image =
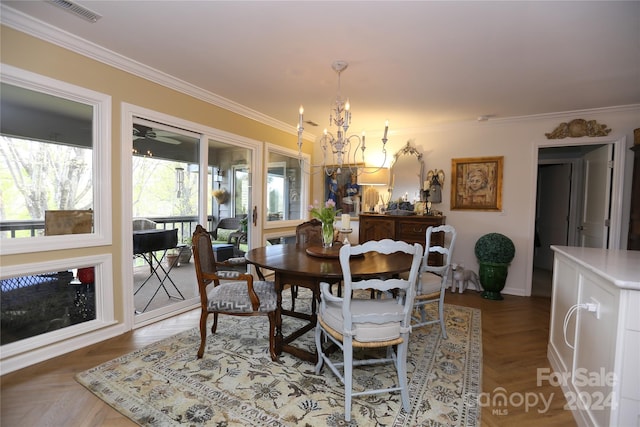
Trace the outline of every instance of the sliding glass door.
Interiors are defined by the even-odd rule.
[[[132,132],[133,138],[132,161],[132,184],[133,278],[135,314],[141,314],[158,310],[162,312],[170,311],[172,305],[177,304],[184,306],[186,302],[197,298],[197,290],[191,255],[190,238],[198,221],[199,205],[199,147],[200,135],[163,124],[135,117]]]
[[[255,207],[253,200],[252,168],[259,143],[192,124],[151,112],[144,116],[136,114],[133,106],[131,125],[131,219],[132,245],[129,258],[132,265],[130,290],[134,309],[133,324],[142,325],[192,308],[200,302],[191,247],[191,237],[197,224],[201,224],[212,233],[214,251],[220,259],[241,256],[249,249],[254,229],[251,219]]]

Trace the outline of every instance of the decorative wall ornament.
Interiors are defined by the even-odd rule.
[[[595,120],[574,119],[568,123],[564,122],[559,125],[550,133],[544,133],[548,139],[562,139],[568,137],[576,138],[577,137],[583,137],[587,136],[590,137],[607,136],[612,130],[605,124],[600,124]]]

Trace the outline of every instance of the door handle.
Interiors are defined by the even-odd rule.
[[[583,231],[584,229],[584,227],[582,226],[578,226],[577,229],[579,231]]]
[[[258,218],[257,206],[254,206],[253,211],[252,217],[253,225],[256,226],[257,224],[257,216]]]

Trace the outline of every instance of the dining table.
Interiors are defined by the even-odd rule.
[[[343,244],[335,242],[329,249],[319,246],[290,243],[265,246],[251,249],[245,255],[247,262],[262,269],[273,271],[277,297],[276,320],[276,354],[280,355],[286,352],[306,361],[317,363],[317,354],[315,349],[306,349],[298,347],[293,344],[296,339],[315,328],[317,319],[317,305],[320,300],[320,282],[326,282],[332,284],[342,282],[343,274],[339,259],[339,251]],[[388,255],[372,252],[350,259],[351,276],[355,280],[377,277],[386,277],[410,271],[412,256],[404,253],[395,253]],[[310,289],[313,295],[310,312],[304,312],[285,309],[282,305],[282,293],[287,285]],[[306,321],[304,325],[285,337],[282,331],[283,316],[289,316]]]

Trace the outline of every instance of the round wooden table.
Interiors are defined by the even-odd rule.
[[[324,254],[318,253],[318,248],[314,247],[310,252],[318,254],[310,255],[307,250],[309,246],[290,244],[271,245],[252,249],[245,254],[247,262],[261,268],[274,271],[275,275],[275,286],[277,293],[276,328],[276,352],[279,356],[284,351],[302,359],[314,363],[318,360],[316,352],[298,348],[291,345],[294,340],[315,327],[317,318],[316,309],[320,296],[320,282],[337,283],[343,279],[342,269],[338,258],[332,254],[339,252],[340,243],[336,243],[330,254]],[[375,253],[368,253],[363,256],[351,258],[351,273],[354,278],[367,278],[399,274],[410,270],[412,257],[403,253],[397,253],[386,255]],[[313,294],[311,313],[303,313],[282,309],[282,292],[286,284],[305,287],[311,290]],[[290,316],[310,321],[306,325],[286,337],[282,335],[282,315]]]

